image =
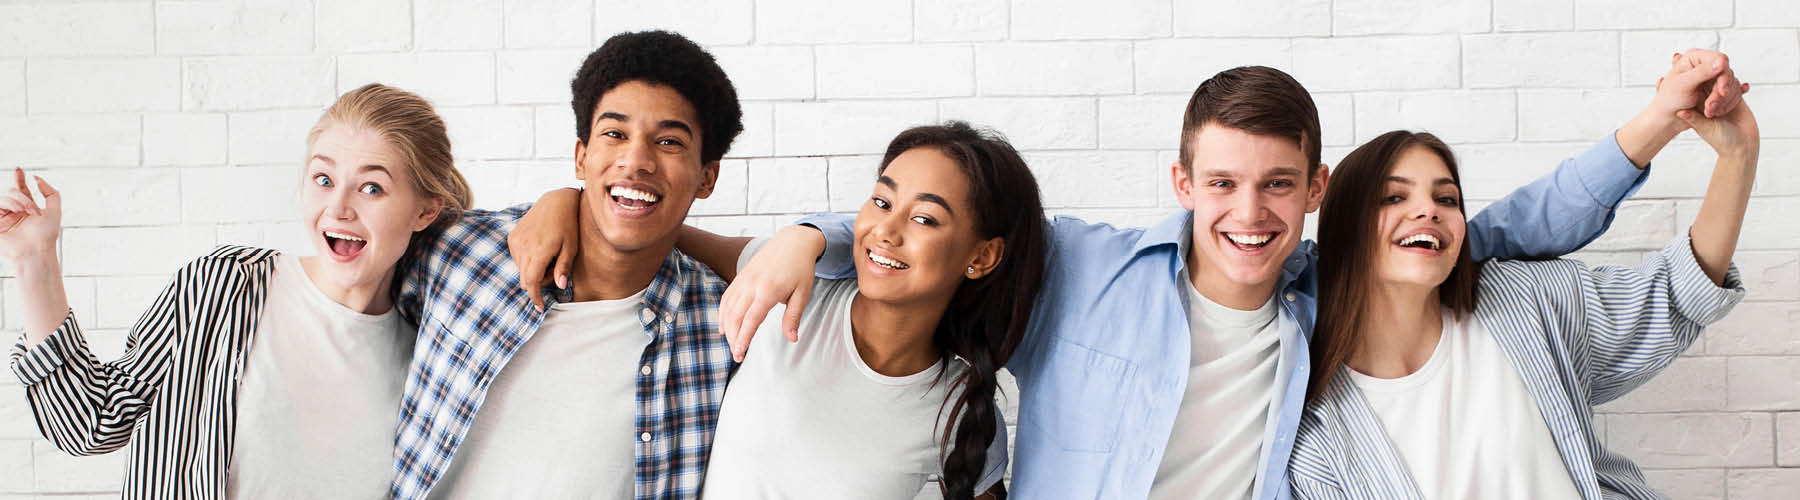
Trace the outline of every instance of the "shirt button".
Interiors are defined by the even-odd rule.
[[[647,376],[652,374],[652,368],[649,364],[641,366],[640,373]]]
[[[655,319],[655,313],[649,309],[645,308],[640,310],[640,319],[642,322],[647,324],[653,322]]]
[[[652,440],[652,434],[646,432],[639,435],[640,440],[644,442],[648,442]]]
[[[1289,302],[1293,302],[1297,300],[1296,294],[1292,292],[1285,293],[1285,299]]]
[[[663,316],[664,322],[672,325],[674,322],[674,318],[672,312],[666,312]]]

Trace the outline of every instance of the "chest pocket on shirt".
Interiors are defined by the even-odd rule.
[[[1040,427],[1065,451],[1110,453],[1117,443],[1120,420],[1127,418],[1130,409],[1121,405],[1130,401],[1126,384],[1133,369],[1131,362],[1061,339],[1054,339],[1043,362],[1039,382],[1031,385],[1033,392],[1022,399],[1022,419],[1036,419],[1022,423]]]

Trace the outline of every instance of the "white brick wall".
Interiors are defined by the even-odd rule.
[[[584,53],[620,29],[678,29],[713,49],[744,97],[746,130],[724,164],[717,193],[695,206],[695,223],[721,232],[765,234],[809,210],[855,211],[888,139],[906,126],[955,118],[995,127],[1014,139],[1038,174],[1052,211],[1124,224],[1152,224],[1174,206],[1167,184],[1184,97],[1207,75],[1239,64],[1262,64],[1290,70],[1316,94],[1330,163],[1357,143],[1392,128],[1431,129],[1456,145],[1475,205],[1484,205],[1609,132],[1644,106],[1671,52],[1694,46],[1725,49],[1747,82],[1765,134],[1763,161],[1738,262],[1752,291],[1746,301],[1661,377],[1599,411],[1603,439],[1649,468],[1650,480],[1677,498],[1786,498],[1800,487],[1800,226],[1800,174],[1787,166],[1800,158],[1800,13],[1789,0],[1131,0],[1116,2],[1009,0],[713,0],[659,3],[577,0],[0,0],[0,167],[20,166],[51,179],[69,193],[64,248],[71,299],[103,358],[120,352],[127,329],[175,268],[216,243],[242,243],[305,250],[294,212],[303,135],[333,96],[373,80],[399,85],[434,99],[449,122],[462,168],[476,186],[478,206],[491,208],[529,200],[546,188],[574,183],[568,81]],[[108,497],[117,487],[124,455],[69,458],[38,438],[15,379],[0,376],[0,497]],[[1710,150],[1688,134],[1669,147],[1640,196],[1623,207],[1611,233],[1581,254],[1594,262],[1631,263],[1689,226],[1708,177]],[[18,328],[16,286],[9,270],[0,270],[0,325]]]

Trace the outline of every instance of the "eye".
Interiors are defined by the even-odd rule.
[[[323,187],[332,187],[333,183],[329,176],[325,174],[316,174],[312,177],[312,181],[318,186]]]
[[[1282,179],[1284,180],[1276,180],[1268,182],[1268,187],[1273,188],[1285,188],[1293,186],[1293,182],[1288,180]]]
[[[378,195],[385,194],[385,189],[379,185],[374,183],[366,183],[359,188],[359,192],[370,195]]]
[[[1438,203],[1448,206],[1454,206],[1458,204],[1458,198],[1451,196],[1444,196],[1438,198]]]
[[[606,130],[601,133],[601,135],[609,138],[616,139],[623,139],[624,135],[620,132],[616,130]]]
[[[938,223],[935,220],[927,216],[920,215],[910,218],[913,222],[928,226],[934,226]]]
[[[890,208],[890,204],[885,200],[878,197],[871,197],[871,203],[878,208],[883,210],[887,210]]]
[[[1215,180],[1208,182],[1208,186],[1219,188],[1224,188],[1228,189],[1234,187],[1234,183],[1229,180]]]
[[[665,138],[658,141],[657,142],[658,145],[667,146],[682,146],[683,144],[679,140],[671,138]]]
[[[1404,201],[1404,197],[1397,195],[1390,195],[1382,198],[1381,203],[1384,205],[1389,205],[1397,203]]]

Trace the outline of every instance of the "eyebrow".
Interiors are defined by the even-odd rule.
[[[945,211],[954,217],[955,213],[946,199],[936,194],[925,192],[915,196],[915,200],[937,204],[941,206]],[[886,175],[878,177],[878,183],[886,186],[897,191],[898,187],[896,182]]]
[[[375,164],[368,164],[357,168],[358,172],[379,171],[392,177],[391,171],[383,165]],[[322,154],[313,154],[312,159],[320,160],[328,165],[335,167],[337,162],[334,159]]]
[[[1278,176],[1300,176],[1304,174],[1301,169],[1290,167],[1274,167],[1266,175],[1271,177]],[[1204,177],[1235,178],[1239,176],[1236,172],[1218,169],[1202,171]]]
[[[1415,185],[1415,182],[1408,178],[1396,176],[1388,176],[1387,181],[1410,186]],[[1448,177],[1441,177],[1434,180],[1432,184],[1435,186],[1454,185],[1455,181]]]
[[[692,127],[684,121],[670,119],[661,121],[657,124],[659,129],[664,128],[671,128],[683,131],[691,135],[694,133]],[[629,121],[629,115],[612,111],[603,112],[595,118],[595,122],[608,119],[620,121]]]

